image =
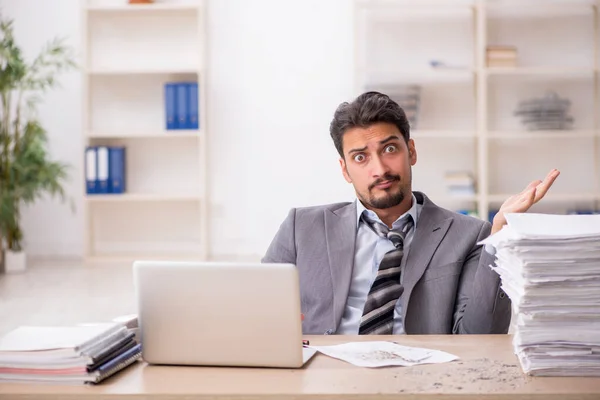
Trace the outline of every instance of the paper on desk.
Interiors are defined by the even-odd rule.
[[[600,376],[600,283],[600,215],[559,215],[522,213],[506,215],[507,223],[500,231],[480,242],[495,247],[496,262],[490,266],[501,278],[501,287],[511,300],[512,309],[515,315],[513,346],[525,373],[538,376]]]
[[[421,364],[442,363],[457,360],[457,356],[441,351],[422,348],[403,346],[392,342],[382,341],[372,341],[368,342],[351,342],[343,344],[327,346],[309,346],[325,355],[342,360],[357,366],[366,367],[401,366],[412,366]]]

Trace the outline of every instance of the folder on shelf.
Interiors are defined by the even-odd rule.
[[[104,194],[109,193],[109,151],[108,147],[104,146],[98,146],[97,149],[97,172],[96,189],[96,193]]]
[[[187,115],[187,129],[194,130],[199,130],[199,109],[198,86],[198,82],[192,82],[188,84],[187,90],[188,88]]]
[[[97,167],[97,153],[95,147],[87,147],[85,153],[85,168],[86,190],[86,194],[92,194],[96,193]]]
[[[126,192],[126,176],[125,147],[109,147],[109,193],[120,194]]]
[[[165,83],[165,105],[166,129],[169,130],[177,129],[177,122],[176,93],[176,83]]]
[[[187,129],[188,122],[187,108],[188,98],[188,87],[187,83],[180,82],[175,85],[176,99],[176,107],[175,105],[176,113],[176,129]]]

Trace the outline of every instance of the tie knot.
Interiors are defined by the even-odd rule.
[[[401,225],[397,228],[391,230],[385,225],[379,222],[371,221],[364,217],[364,219],[367,223],[373,230],[377,234],[381,237],[386,237],[393,243],[396,248],[402,248],[404,240],[407,234],[413,226],[413,219],[410,214],[401,221]]]

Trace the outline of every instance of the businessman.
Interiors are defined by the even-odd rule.
[[[494,255],[477,243],[506,224],[505,213],[526,211],[543,197],[560,172],[553,169],[543,181],[534,181],[522,192],[506,199],[492,223],[440,208],[422,192],[412,191],[412,167],[417,163],[417,153],[414,142],[410,137],[408,120],[402,108],[387,96],[377,92],[366,92],[350,103],[342,103],[336,111],[329,131],[340,157],[339,163],[345,180],[353,185],[357,198],[353,202],[292,209],[279,228],[262,261],[266,263],[282,262],[296,264],[299,272],[304,334],[480,334],[507,333],[511,316],[510,300],[501,289],[499,275],[489,267],[494,263]]]

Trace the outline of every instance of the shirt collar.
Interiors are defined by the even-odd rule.
[[[371,220],[383,223],[379,218],[372,210],[368,210],[359,199],[356,199],[356,210],[357,208],[356,219],[357,227],[359,227],[361,219],[361,216],[365,213],[367,217]],[[411,215],[413,219],[414,227],[416,228],[419,212],[418,214],[417,200],[414,194],[411,194],[412,198],[412,204],[410,209],[405,213],[400,216],[392,225],[393,229],[398,227],[400,222],[407,214]]]

